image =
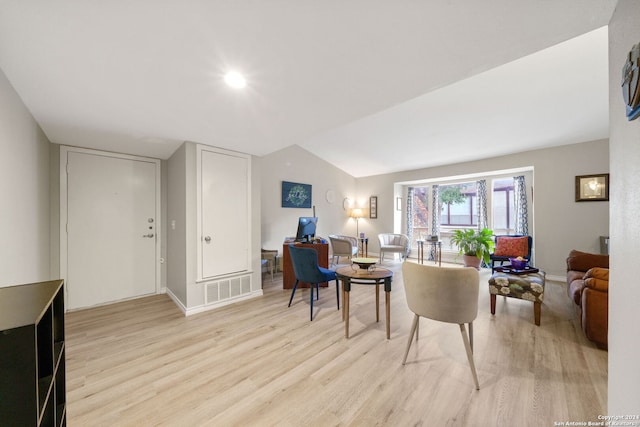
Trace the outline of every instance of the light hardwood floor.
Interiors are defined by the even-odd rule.
[[[495,317],[490,315],[487,271],[481,273],[480,312],[474,324],[474,354],[481,390],[475,390],[458,326],[422,320],[419,340],[412,347],[405,367],[401,363],[412,318],[405,301],[400,269],[401,263],[384,262],[395,271],[391,302],[391,340],[385,340],[384,301],[381,297],[381,322],[375,323],[374,287],[354,285],[351,295],[351,337],[345,340],[343,323],[335,305],[334,285],[321,291],[313,322],[309,321],[308,290],[298,291],[291,308],[287,308],[289,290],[282,290],[281,274],[272,282],[267,274],[264,278],[264,296],[185,318],[165,294],[69,313],[66,318],[68,426],[516,426],[554,426],[554,422],[596,421],[599,414],[606,414],[607,388],[607,352],[598,349],[584,337],[563,283],[547,281],[540,328],[533,324],[533,303],[519,300],[498,298]]]

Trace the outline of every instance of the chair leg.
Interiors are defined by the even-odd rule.
[[[297,278],[296,280],[292,291],[290,298],[288,306],[289,307],[291,306],[292,300],[294,296],[299,282]]]
[[[419,315],[415,314],[414,313],[414,318],[408,340],[405,353],[402,364],[405,365],[408,354],[409,351],[413,340],[413,337],[415,333],[418,326],[419,319]]]
[[[336,278],[336,291],[337,305],[337,309],[340,310],[340,305],[339,288],[339,282]]]
[[[473,353],[468,335],[464,324],[459,324],[460,329],[462,337],[465,347],[470,367],[476,388],[476,391],[480,389],[477,375],[473,357]]]
[[[314,320],[313,319],[313,304],[314,296],[313,298],[314,292],[314,285],[312,284],[310,284],[310,321]]]

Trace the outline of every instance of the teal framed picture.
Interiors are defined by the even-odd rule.
[[[282,208],[312,208],[312,186],[309,184],[305,184],[283,181],[282,182]]]

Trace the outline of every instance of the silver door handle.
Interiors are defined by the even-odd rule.
[[[141,236],[144,238],[153,238],[154,236],[154,234],[153,233],[150,233],[145,235]]]
[[[211,238],[210,236],[206,236],[204,239],[206,243],[210,243],[211,242]]]

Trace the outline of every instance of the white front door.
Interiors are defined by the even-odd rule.
[[[99,152],[63,150],[60,155],[66,158],[66,182],[66,287],[69,309],[91,306],[154,293],[157,291],[156,260],[158,219],[156,182],[158,175],[159,162],[154,160]],[[61,188],[62,196],[65,191]]]

